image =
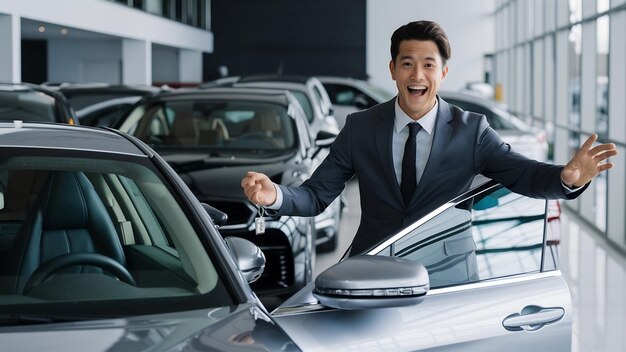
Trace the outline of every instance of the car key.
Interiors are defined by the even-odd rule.
[[[257,205],[257,208],[258,216],[255,220],[255,234],[257,235],[261,235],[265,233],[265,221],[264,217],[265,211],[264,207],[260,206]]]

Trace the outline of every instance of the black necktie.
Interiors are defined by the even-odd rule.
[[[418,123],[409,123],[409,136],[405,144],[404,155],[402,161],[401,186],[401,192],[405,205],[408,205],[416,188],[416,136],[421,127]]]

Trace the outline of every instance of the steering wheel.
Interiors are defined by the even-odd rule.
[[[27,294],[35,287],[60,270],[77,265],[89,265],[98,267],[109,272],[125,283],[136,286],[136,283],[129,271],[123,265],[111,258],[97,253],[67,253],[53,258],[41,264],[31,275],[27,281],[23,290],[23,294]]]

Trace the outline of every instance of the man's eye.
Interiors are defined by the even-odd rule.
[[[428,63],[430,64],[426,64],[425,67],[428,68],[433,68],[434,66],[435,65]]]
[[[401,66],[406,67],[411,67],[412,65],[411,63],[407,62],[401,64],[403,65]]]

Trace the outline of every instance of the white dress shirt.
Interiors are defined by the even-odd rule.
[[[395,125],[392,137],[392,153],[394,169],[398,184],[400,185],[402,175],[402,161],[404,153],[404,147],[409,135],[409,129],[407,125],[410,123],[417,122],[421,127],[416,137],[416,185],[418,185],[423,174],[429,157],[432,145],[435,124],[438,108],[438,99],[432,108],[422,117],[416,121],[411,118],[401,109],[396,98],[395,109]]]

